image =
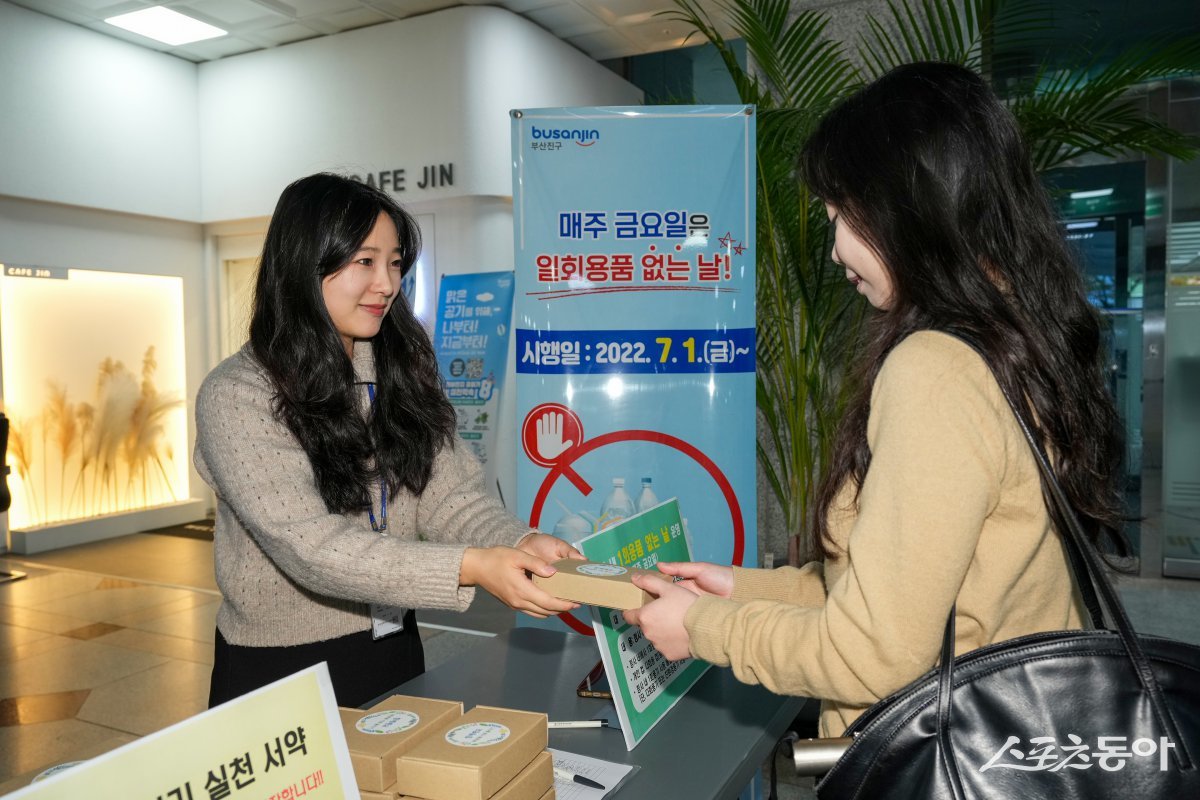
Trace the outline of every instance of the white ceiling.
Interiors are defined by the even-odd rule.
[[[146,0],[8,0],[17,5],[117,38],[195,62],[201,62],[414,16],[460,5],[496,5],[520,14],[595,59],[604,60],[680,47],[691,31],[686,25],[658,16],[659,12],[677,10],[671,0],[497,0],[456,2],[451,0],[170,0],[156,3]],[[180,46],[165,45],[104,23],[105,18],[160,4],[229,31],[227,36]],[[719,11],[718,0],[698,0],[715,18]],[[700,43],[695,35],[687,44]]]

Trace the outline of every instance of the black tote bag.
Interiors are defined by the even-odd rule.
[[[1152,800],[1194,800],[1200,794],[1200,646],[1135,633],[1099,556],[1094,551],[1026,420],[1006,392],[1006,397],[1039,465],[1048,501],[1057,505],[1070,565],[1096,630],[1045,632],[998,643],[954,657],[954,608],[947,623],[938,668],[868,709],[844,734],[854,740],[816,787],[819,800],[943,800]],[[1112,630],[1105,628],[1100,600],[1107,611]],[[952,333],[977,350],[967,338]]]

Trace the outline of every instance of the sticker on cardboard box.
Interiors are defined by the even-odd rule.
[[[491,722],[475,722],[457,726],[446,733],[445,740],[451,744],[463,747],[483,747],[498,744],[508,739],[511,734],[510,728],[502,724]]]
[[[616,565],[600,563],[589,563],[578,566],[576,570],[579,574],[594,576],[612,576],[625,574],[628,569]]]
[[[354,726],[358,731],[368,734],[381,735],[401,733],[410,729],[420,723],[420,716],[414,712],[403,710],[389,710],[367,714],[359,719]]]

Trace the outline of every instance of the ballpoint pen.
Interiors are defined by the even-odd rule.
[[[548,729],[573,729],[592,728],[609,727],[609,722],[605,719],[592,719],[594,720],[571,721],[548,721]]]
[[[577,783],[583,786],[603,790],[607,789],[605,786],[589,778],[571,772],[565,769],[555,766],[554,771],[555,777],[560,779]]]

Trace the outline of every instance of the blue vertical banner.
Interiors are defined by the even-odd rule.
[[[516,110],[512,114],[516,291],[514,311],[518,434],[517,475],[518,515],[574,543],[663,499],[677,497],[695,560],[752,566],[757,554],[755,506],[755,115],[750,106],[671,106]],[[553,625],[591,634],[588,620],[562,614]]]
[[[440,371],[446,385],[447,394],[456,411],[459,437],[466,441],[484,464],[486,485],[495,485],[495,463],[492,457],[495,447],[499,400],[506,370],[515,275],[510,271],[485,273],[444,275],[439,285],[434,342]]]

